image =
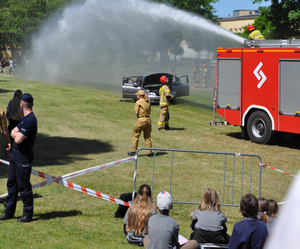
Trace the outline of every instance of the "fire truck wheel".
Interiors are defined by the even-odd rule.
[[[269,117],[265,112],[261,111],[254,111],[250,116],[247,123],[247,130],[249,137],[253,142],[261,144],[265,144],[271,141],[272,136],[273,134],[272,130],[271,121]]]

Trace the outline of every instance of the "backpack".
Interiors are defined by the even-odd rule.
[[[119,206],[116,212],[115,213],[115,218],[124,218],[127,211],[129,207],[119,204]],[[132,201],[132,193],[123,193],[120,195],[120,199],[127,202]]]

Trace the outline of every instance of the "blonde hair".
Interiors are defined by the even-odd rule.
[[[217,193],[214,189],[210,188],[208,188],[205,192],[203,196],[203,198],[198,208],[201,212],[201,210],[212,211],[220,211],[220,202]]]
[[[148,229],[148,221],[149,219],[152,215],[154,208],[154,206],[151,198],[147,194],[148,190],[146,186],[143,189],[143,195],[141,195],[137,193],[137,195],[131,206],[128,211],[128,217],[127,221],[126,230],[127,232],[131,232],[137,234],[142,234],[144,228],[144,233],[147,233]]]

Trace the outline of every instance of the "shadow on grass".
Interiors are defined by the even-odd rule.
[[[185,128],[180,128],[172,127],[170,130],[170,131],[175,130],[185,130]]]
[[[44,134],[38,133],[37,136],[34,151],[35,157],[34,161],[34,165],[37,166],[58,165],[67,164],[80,160],[90,160],[81,156],[83,155],[105,153],[113,151],[113,147],[108,143],[97,140],[91,140],[80,138],[53,137]]]
[[[165,152],[155,152],[155,158],[157,156],[161,156],[169,153]],[[143,156],[147,157],[147,154],[144,154],[142,153],[137,156],[141,157],[145,157]]]
[[[38,133],[37,135],[36,142],[34,148],[34,157],[33,166],[64,165],[72,163],[76,161],[80,161],[89,160],[89,159],[81,156],[85,155],[94,154],[105,153],[113,151],[113,147],[111,144],[97,140],[91,140],[80,138],[53,137],[44,134]],[[1,165],[0,170],[0,179],[8,178],[9,169],[7,165]]]
[[[266,144],[263,146],[277,146],[284,147],[292,149],[296,149],[300,150],[300,135],[298,134],[283,134],[277,133],[274,140],[271,144]],[[240,132],[237,132],[233,133],[229,133],[225,135],[240,140],[248,140],[249,142],[249,139],[241,138],[241,134]]]
[[[81,211],[73,210],[69,211],[58,211],[48,212],[43,214],[33,215],[33,219],[34,221],[39,220],[48,220],[56,218],[62,218],[76,216],[81,215],[82,213]]]
[[[3,89],[0,88],[0,94],[3,93],[7,93],[11,92],[14,93],[14,91],[13,90],[9,90]],[[8,80],[0,80],[0,83],[4,82],[8,82]],[[13,96],[12,95],[12,97],[13,97]]]

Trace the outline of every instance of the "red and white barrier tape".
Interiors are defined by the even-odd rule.
[[[58,182],[62,180],[65,180],[73,178],[78,176],[83,175],[87,173],[93,172],[97,170],[106,168],[123,163],[136,160],[137,156],[135,156],[131,157],[122,159],[112,162],[105,164],[82,170],[64,175],[56,178],[39,183],[33,185],[33,188],[41,187]]]
[[[33,169],[32,170],[32,174],[39,176],[48,180],[41,183],[36,184],[32,186],[32,189],[48,185],[53,183],[57,183],[69,188],[97,197],[112,202],[129,207],[130,205],[129,203],[104,194],[87,188],[81,186],[67,181],[64,179],[68,179],[81,175],[101,169],[122,163],[135,160],[136,156],[132,157],[131,157],[115,161],[110,163],[97,166],[88,169],[75,172],[59,177],[55,177],[42,172],[37,171]],[[9,162],[1,159],[0,162],[9,165]],[[0,196],[0,198],[4,198],[9,194],[5,194]],[[44,183],[49,183],[47,184]]]
[[[104,194],[93,190],[88,188],[83,187],[79,185],[75,184],[65,180],[60,180],[62,181],[56,182],[59,183],[61,185],[89,195],[96,197],[112,202],[129,207],[131,204],[129,203]],[[32,174],[36,175],[49,180],[54,179],[55,179],[55,177],[39,171],[33,170],[32,169]]]
[[[260,162],[260,166],[266,167],[270,169],[272,169],[279,172],[283,173],[287,175],[294,176],[292,177],[299,178],[296,176],[283,171],[267,165],[265,164],[261,164]]]

